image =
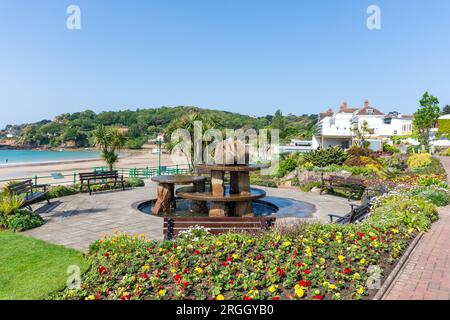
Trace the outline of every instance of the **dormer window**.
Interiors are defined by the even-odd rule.
[[[369,115],[373,115],[374,114],[374,110],[372,108],[368,108],[367,113]]]
[[[332,118],[330,120],[330,125],[335,125],[335,120],[336,119]]]

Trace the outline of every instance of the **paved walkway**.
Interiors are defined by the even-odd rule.
[[[384,299],[391,300],[450,300],[450,206],[440,209],[440,218],[422,238],[412,253]],[[441,158],[442,161],[450,179],[450,158]]]
[[[149,239],[162,239],[162,218],[144,214],[136,209],[133,205],[156,197],[156,187],[155,183],[150,183],[145,187],[124,191],[104,192],[94,193],[91,197],[87,194],[79,194],[52,200],[50,206],[42,203],[36,204],[33,209],[37,210],[46,221],[44,225],[38,228],[23,233],[53,243],[62,245],[84,251],[88,248],[90,243],[107,235],[113,234],[116,230],[133,234],[143,234]],[[298,190],[263,188],[269,196],[290,198],[311,204],[313,208],[312,218],[324,222],[328,221],[328,213],[346,214],[349,210],[348,200],[328,195],[320,195],[312,193],[305,193]],[[294,218],[277,219],[277,223],[286,223],[290,224],[299,220]]]

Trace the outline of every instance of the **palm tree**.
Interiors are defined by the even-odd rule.
[[[180,142],[181,141],[171,141],[171,136],[174,131],[178,129],[184,129],[188,131],[191,137],[191,142],[194,138],[194,132],[195,122],[202,122],[202,132],[204,133],[206,130],[211,129],[218,128],[220,125],[219,121],[206,112],[193,112],[195,113],[188,114],[180,118],[173,120],[167,127],[164,132],[164,136],[166,137],[166,141],[169,141],[165,146],[171,153]],[[181,150],[189,163],[191,168],[193,167],[194,147],[194,143],[191,143],[190,154],[189,156],[188,150]],[[203,141],[203,151],[206,146],[207,142]]]
[[[125,135],[120,132],[118,128],[110,127],[99,126],[93,133],[94,144],[101,149],[102,156],[103,160],[107,163],[110,171],[114,170],[113,169],[113,165],[118,161],[118,155],[116,151],[123,147],[126,141]]]

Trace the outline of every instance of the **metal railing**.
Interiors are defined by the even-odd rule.
[[[168,175],[187,174],[191,172],[191,168],[189,164],[182,167],[178,165],[174,165],[172,166],[151,167],[139,168],[135,167],[121,168],[113,168],[116,170],[125,178],[134,178],[149,179],[154,176],[161,175]],[[49,175],[39,176],[37,175],[6,179],[0,179],[0,187],[10,182],[28,180],[32,180],[34,185],[37,186],[44,180],[47,185],[76,185],[79,181],[79,172],[77,172],[62,174],[56,172]],[[108,167],[104,166],[100,167],[93,167],[92,171],[95,172],[109,171]],[[83,172],[89,171],[87,169]],[[47,181],[51,179],[51,182]]]

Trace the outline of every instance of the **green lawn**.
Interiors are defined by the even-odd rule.
[[[8,231],[0,231],[0,300],[9,299],[44,299],[50,294],[64,288],[68,277],[67,270],[68,266],[73,265],[78,265],[83,272],[86,267],[82,254],[78,251],[47,243],[47,242]]]

